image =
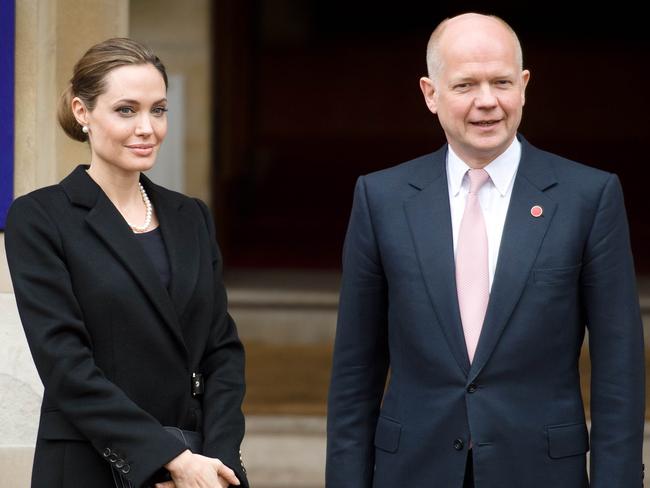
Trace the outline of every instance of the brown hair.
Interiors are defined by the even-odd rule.
[[[111,38],[93,46],[82,56],[73,69],[73,75],[68,85],[61,95],[57,114],[59,123],[67,135],[75,140],[83,142],[88,141],[88,135],[83,132],[72,111],[71,102],[74,97],[79,97],[90,111],[94,109],[97,97],[105,91],[105,80],[107,75],[111,70],[123,66],[132,65],[151,64],[159,71],[167,88],[168,82],[165,67],[157,56],[149,49],[136,41],[126,38]]]

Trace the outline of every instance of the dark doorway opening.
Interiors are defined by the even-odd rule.
[[[215,151],[214,192],[220,241],[229,267],[338,269],[355,179],[361,174],[384,168],[436,149],[445,141],[436,120],[426,109],[418,89],[418,78],[425,73],[424,51],[430,31],[444,17],[471,10],[485,12],[484,2],[355,2],[303,0],[216,1],[214,9],[215,53]],[[647,134],[650,127],[645,107],[648,75],[648,39],[640,12],[624,5],[568,9],[565,3],[525,5],[520,2],[491,2],[489,13],[500,15],[516,29],[523,44],[525,65],[532,73],[521,132],[536,146],[618,174],[624,187],[638,272],[650,273],[650,255],[645,244],[650,239],[644,178],[648,177]]]

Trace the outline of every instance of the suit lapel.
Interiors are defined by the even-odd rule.
[[[181,316],[194,290],[199,270],[199,244],[196,229],[192,223],[196,221],[188,214],[184,204],[187,200],[183,198],[174,199],[172,194],[153,184],[147,177],[142,176],[142,182],[149,195],[156,210],[168,255],[171,269],[171,277],[170,294],[177,316]]]
[[[544,237],[556,210],[556,204],[544,191],[557,183],[553,170],[544,161],[541,151],[533,148],[522,137],[522,154],[514,185],[501,241],[495,274],[488,306],[477,349],[470,371],[470,379],[475,378],[489,359],[522,293]],[[536,205],[543,207],[543,216],[535,218],[531,214],[531,208]]]
[[[160,277],[142,247],[135,239],[130,228],[112,203],[97,184],[85,173],[86,167],[79,165],[61,184],[72,203],[89,208],[85,221],[130,273],[158,311],[169,331],[187,356],[187,352],[178,319],[178,315],[168,292],[162,284]],[[161,223],[167,219],[161,216],[167,212],[164,204],[160,210],[156,207],[163,201],[159,197],[157,202],[152,199]],[[172,273],[178,266],[170,257]],[[177,249],[178,245],[172,235],[172,248]],[[147,186],[153,186],[147,179]],[[166,238],[165,245],[169,246]]]
[[[410,180],[412,186],[421,191],[405,202],[404,206],[424,281],[440,325],[452,353],[459,366],[467,374],[470,367],[461,324],[456,288],[453,242],[446,170],[446,146],[425,160],[426,166]]]

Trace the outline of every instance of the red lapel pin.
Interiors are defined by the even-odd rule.
[[[543,213],[543,209],[541,206],[537,205],[536,205],[532,207],[530,211],[531,215],[536,218],[541,217]]]

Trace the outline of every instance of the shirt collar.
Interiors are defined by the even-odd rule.
[[[514,178],[520,161],[521,153],[521,145],[516,136],[510,146],[500,155],[491,162],[484,168],[488,173],[492,182],[501,195],[505,196]],[[460,192],[465,175],[470,168],[454,151],[450,145],[448,145],[447,162],[447,170],[450,190],[452,195],[456,196]]]

